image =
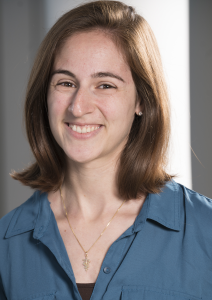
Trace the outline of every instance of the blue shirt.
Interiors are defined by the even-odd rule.
[[[171,180],[164,188],[160,194],[149,194],[146,199],[142,208],[133,225],[128,228],[110,247],[103,262],[90,300],[179,300],[212,299],[212,200],[197,193]],[[36,191],[27,201],[3,217],[0,221],[0,300],[69,300],[73,299],[81,300],[69,258],[48,200],[47,194]]]

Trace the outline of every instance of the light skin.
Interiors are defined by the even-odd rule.
[[[89,249],[98,237],[123,201],[119,196],[115,179],[119,156],[126,142],[136,113],[143,110],[136,101],[136,89],[130,69],[121,52],[114,43],[111,38],[101,31],[96,30],[91,32],[75,34],[68,39],[58,53],[55,60],[47,99],[50,128],[56,141],[65,152],[67,159],[67,171],[62,190],[68,213],[69,220],[84,248]],[[97,243],[101,246],[101,240],[108,248],[113,241],[132,224],[140,210],[145,198],[144,194],[142,197],[125,202],[121,209],[101,238]],[[97,135],[83,140],[77,139],[70,134],[70,129],[67,124],[75,122],[103,125]],[[59,191],[48,194],[48,198],[62,232],[70,231],[61,202]],[[99,257],[99,267],[93,270],[93,275],[88,275],[88,271],[83,273],[72,265],[78,282],[94,282],[97,277],[99,268],[104,257]],[[83,251],[73,238],[72,249],[75,242],[76,251],[80,252],[82,258]],[[113,237],[111,226],[116,227],[116,233]],[[94,253],[98,246],[94,246],[90,253]],[[66,245],[66,236],[62,236]],[[67,250],[70,246],[67,241]],[[106,249],[101,253],[106,253]],[[112,237],[111,241],[108,235]]]

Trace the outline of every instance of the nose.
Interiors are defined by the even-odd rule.
[[[70,105],[68,107],[68,111],[72,113],[75,117],[80,117],[84,115],[84,114],[91,113],[94,111],[94,105],[93,101],[92,96],[88,89],[80,87],[75,93],[71,99]]]

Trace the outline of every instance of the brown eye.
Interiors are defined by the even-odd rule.
[[[74,87],[76,86],[72,83],[70,82],[60,82],[62,83],[58,83],[57,86],[67,87],[71,87],[69,88]]]
[[[115,88],[115,87],[108,84],[103,84],[98,87],[101,89],[106,89]]]
[[[59,82],[55,85],[55,89],[61,92],[65,92],[69,93],[75,91],[76,87],[77,87],[73,82],[67,81],[62,81],[60,82]]]

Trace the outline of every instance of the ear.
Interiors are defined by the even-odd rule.
[[[138,94],[137,93],[136,99],[135,112],[138,116],[139,112],[143,112],[143,104],[141,104],[141,100]]]

